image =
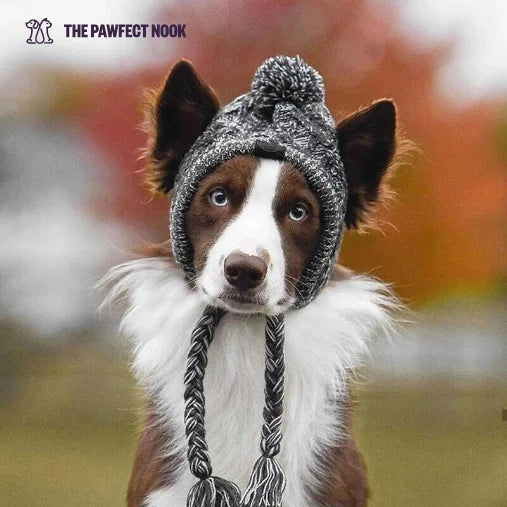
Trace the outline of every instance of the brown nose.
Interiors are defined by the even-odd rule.
[[[267,264],[263,259],[257,256],[244,254],[239,252],[233,252],[225,259],[224,268],[225,277],[230,284],[236,288],[242,290],[252,289],[258,287],[263,281],[266,275],[267,269]]]

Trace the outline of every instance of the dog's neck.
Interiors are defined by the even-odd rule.
[[[340,414],[340,400],[347,396],[347,379],[351,370],[357,367],[372,335],[379,330],[388,331],[392,324],[390,313],[396,303],[383,283],[363,277],[349,276],[330,283],[315,300],[305,308],[287,312],[285,316],[285,336],[286,376],[282,451],[279,458],[287,476],[285,504],[294,507],[307,506],[309,489],[317,489],[324,478],[319,459],[329,445],[336,445],[347,431]],[[107,280],[114,283],[109,297],[125,295],[128,307],[121,324],[123,332],[133,340],[133,371],[156,404],[158,415],[166,425],[170,425],[173,437],[167,445],[167,453],[184,455],[186,445],[183,423],[183,377],[191,332],[204,309],[204,303],[196,292],[189,287],[179,270],[167,259],[149,258],[131,262],[113,269]],[[207,439],[215,475],[235,481],[241,489],[245,488],[252,465],[259,453],[260,430],[262,425],[265,317],[259,315],[226,314],[219,326],[210,349],[205,381]],[[173,478],[171,486],[152,493],[149,505],[185,505],[186,494],[195,480],[189,473],[185,459],[180,459],[180,469],[172,471]]]

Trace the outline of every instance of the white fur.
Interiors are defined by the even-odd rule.
[[[330,282],[313,302],[305,308],[286,312],[286,377],[282,450],[279,459],[287,475],[287,486],[283,504],[292,507],[305,507],[309,505],[306,486],[315,487],[322,481],[325,471],[319,469],[317,456],[345,435],[340,427],[339,402],[345,391],[347,375],[358,365],[370,338],[377,331],[390,331],[392,324],[389,312],[397,305],[385,285],[372,279],[357,276],[337,282]],[[167,453],[184,453],[186,446],[183,422],[183,377],[191,332],[206,305],[198,292],[189,288],[180,272],[168,261],[154,258],[134,261],[114,268],[104,282],[114,284],[108,299],[125,296],[128,306],[120,327],[133,341],[133,367],[135,374],[158,404],[159,415],[174,428],[175,439]],[[236,482],[243,492],[255,460],[259,455],[259,441],[262,422],[264,354],[264,316],[227,314],[219,326],[209,352],[209,360],[205,380],[207,440],[209,444],[214,474]],[[151,493],[145,503],[151,507],[185,507],[188,490],[195,481],[184,459],[174,484]]]
[[[269,254],[267,275],[258,295],[266,300],[265,306],[256,309],[262,313],[275,314],[282,312],[294,302],[286,297],[285,282],[285,263],[281,237],[273,212],[273,202],[275,198],[280,173],[283,162],[266,159],[260,159],[258,166],[244,206],[238,214],[226,227],[209,251],[204,269],[197,281],[197,286],[206,301],[215,306],[221,306],[228,310],[241,311],[240,307],[231,308],[229,303],[223,301],[219,297],[227,286],[223,268],[225,258],[235,250],[250,255],[258,255],[262,250]],[[283,299],[283,306],[279,306]]]

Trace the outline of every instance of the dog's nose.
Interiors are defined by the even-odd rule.
[[[228,282],[237,289],[244,290],[252,289],[258,287],[263,281],[266,275],[267,269],[267,264],[262,258],[254,255],[249,255],[238,252],[233,252],[225,259],[224,266],[224,275]]]

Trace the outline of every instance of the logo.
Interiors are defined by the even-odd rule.
[[[29,44],[52,44],[53,42],[49,34],[49,28],[53,25],[47,18],[43,18],[40,22],[35,19],[31,19],[25,23],[26,27],[30,30],[30,37],[25,41]]]

